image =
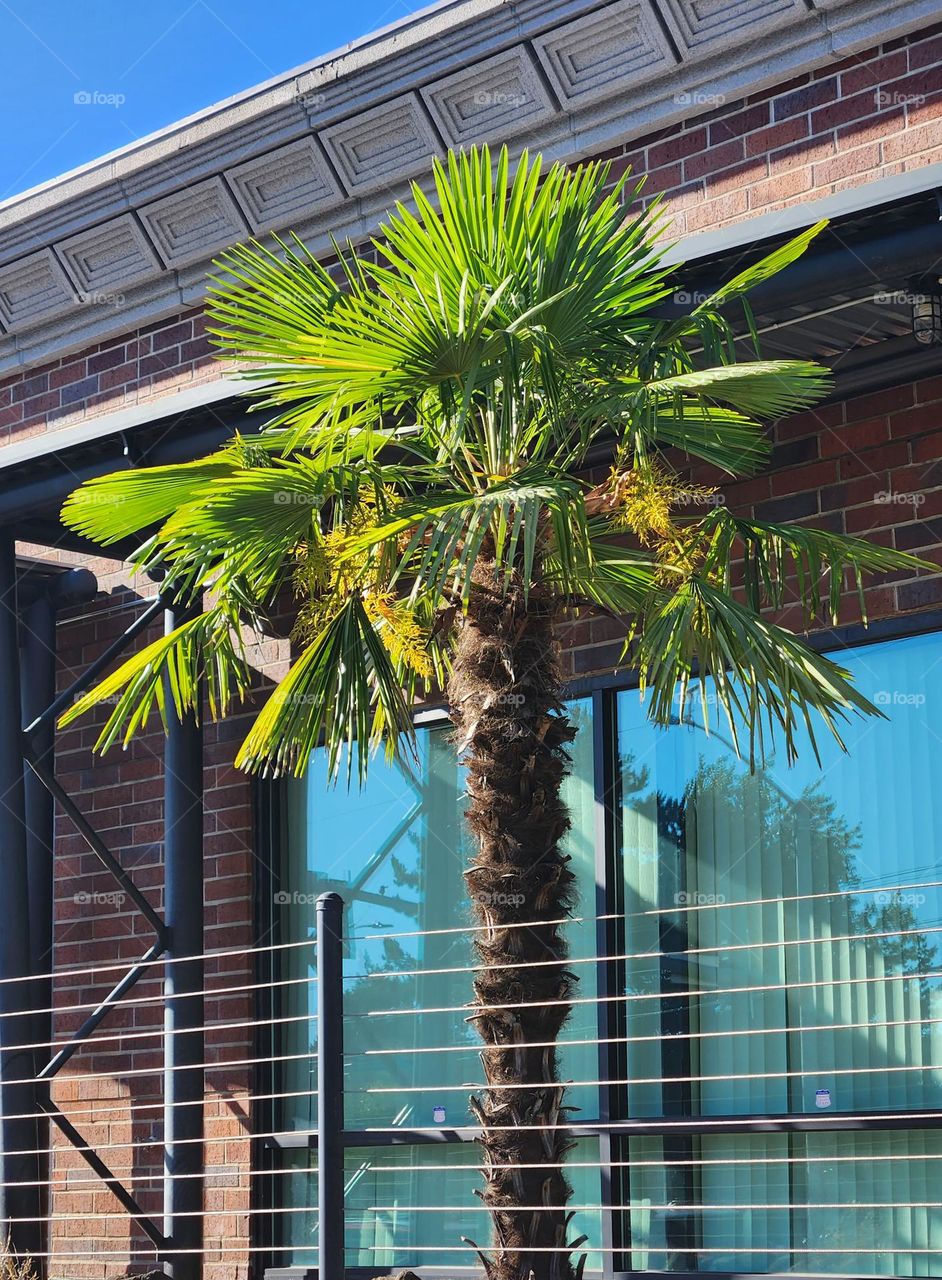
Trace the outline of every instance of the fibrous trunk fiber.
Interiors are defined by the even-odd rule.
[[[575,1280],[585,1263],[570,1256],[581,1241],[570,1241],[569,1186],[561,1168],[569,1147],[564,1089],[559,1080],[556,1040],[569,1014],[575,978],[567,966],[564,921],[573,903],[574,878],[560,844],[570,824],[560,791],[569,763],[567,748],[574,735],[562,702],[552,598],[533,590],[526,599],[521,584],[497,582],[492,563],[478,561],[467,612],[462,621],[448,694],[460,755],[467,768],[467,824],[476,846],[466,877],[476,920],[475,944],[481,967],[474,978],[474,1022],[485,1045],[482,1057],[488,1088],[470,1103],[482,1127],[485,1185],[481,1199],[491,1211],[494,1247],[479,1249],[489,1280]]]

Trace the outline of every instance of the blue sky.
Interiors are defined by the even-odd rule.
[[[0,150],[0,200],[6,199],[199,110],[423,8],[428,0],[189,0],[0,0],[0,45],[3,73],[0,77],[3,128]]]

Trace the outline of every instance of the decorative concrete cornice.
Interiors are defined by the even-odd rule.
[[[610,0],[447,0],[417,15],[0,205],[0,371],[38,363],[147,324],[200,301],[212,256],[240,238],[292,229],[317,251],[329,246],[329,234],[358,240],[371,232],[385,209],[408,194],[408,180],[427,169],[432,155],[481,140],[540,150],[549,158],[571,159],[599,151],[707,111],[717,98],[738,99],[873,44],[913,32],[939,16],[936,0]]]

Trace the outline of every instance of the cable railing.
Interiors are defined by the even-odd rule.
[[[688,1270],[730,1257],[745,1271],[751,1261],[788,1256],[796,1267],[836,1274],[825,1261],[891,1258],[931,1259],[942,1253],[925,1242],[924,1223],[942,1207],[942,1058],[935,1050],[942,1017],[942,970],[927,962],[934,945],[907,951],[908,941],[942,934],[942,924],[885,926],[868,915],[866,931],[851,933],[845,928],[802,937],[633,950],[627,947],[531,963],[422,965],[422,939],[473,938],[478,928],[376,933],[343,930],[338,920],[316,937],[147,960],[149,992],[122,1000],[134,1024],[100,1029],[84,1047],[93,1068],[60,1075],[55,1094],[71,1121],[105,1125],[95,1150],[117,1161],[123,1182],[147,1196],[185,1179],[237,1178],[232,1200],[247,1228],[240,1239],[206,1239],[197,1252],[205,1262],[245,1259],[319,1267],[330,1276],[358,1267],[450,1266],[473,1269],[495,1249],[459,1236],[485,1234],[490,1206],[470,1198],[479,1140],[510,1133],[546,1135],[546,1119],[485,1122],[460,1106],[428,1123],[428,1103],[496,1089],[523,1098],[557,1087],[543,1078],[494,1083],[479,1069],[465,1071],[462,1055],[481,1055],[481,1042],[438,1017],[472,1022],[484,1012],[480,1004],[449,1002],[453,980],[484,970],[516,976],[552,968],[619,973],[622,987],[558,1000],[510,999],[487,1006],[488,1014],[525,1015],[530,1008],[565,1007],[581,1020],[557,1041],[523,1037],[501,1048],[575,1053],[562,1088],[606,1100],[594,1119],[562,1114],[550,1128],[578,1144],[571,1160],[489,1165],[492,1172],[566,1170],[576,1190],[566,1206],[524,1199],[506,1211],[530,1215],[575,1213],[591,1275],[631,1270],[645,1259],[685,1258]],[[174,1105],[204,1109],[206,1133],[174,1141],[180,1153],[196,1147],[206,1169],[163,1169],[162,1097],[134,1094],[134,1082],[155,1074],[133,1056],[157,1051],[165,1030],[139,1024],[164,998],[164,966],[189,959],[219,966],[187,999],[272,1001],[258,1016],[213,1017],[174,1036],[232,1034],[222,1053],[167,1066],[166,1071],[239,1072],[246,1084],[220,1084]],[[49,1176],[21,1183],[47,1189],[53,1216],[11,1218],[13,1224],[57,1223],[60,1236],[37,1260],[160,1260],[160,1250],[117,1210],[79,1208],[72,1197],[100,1184],[92,1172],[78,1176],[56,1144]],[[127,965],[92,965],[51,975],[66,984],[47,1008],[0,1011],[0,1020],[42,1014],[73,1018],[97,1007],[76,979],[97,981]],[[786,1247],[764,1222],[807,1221],[815,1214],[840,1216],[862,1233],[851,1247],[792,1235]],[[398,967],[364,968],[356,944],[413,938]],[[639,1090],[687,1095],[684,1113],[637,1114]],[[759,1009],[774,995],[778,1017],[733,1025],[728,1010],[740,996]],[[942,881],[796,896],[792,901],[942,887]],[[259,978],[247,965],[293,957],[308,970]],[[415,1003],[392,1005],[381,978],[414,982]],[[794,1103],[824,1083],[844,1096],[841,1107]],[[687,1011],[668,1033],[631,1024],[637,1016],[664,1018],[672,1008]],[[126,1096],[74,1097],[73,1086],[113,1081]],[[780,979],[763,958],[800,955],[803,970]],[[667,912],[761,905],[786,899],[746,899],[732,904],[684,904]],[[210,1224],[234,1210],[180,1210],[177,1216]],[[60,1050],[68,1041],[38,1039],[16,1051]],[[600,1231],[603,1218],[626,1224],[617,1244]],[[627,916],[567,916],[564,923],[603,924]],[[9,1113],[4,1119],[40,1121],[47,1113],[42,1109]],[[622,1033],[606,1031],[608,1011],[621,1011]],[[768,1046],[784,1036],[791,1047],[779,1062]],[[758,1111],[754,1100],[776,1091],[780,1104]],[[108,1233],[121,1219],[128,1239],[118,1247]],[[600,1011],[594,1034],[583,1026],[592,1007]],[[730,1224],[752,1215],[751,1237]],[[507,928],[542,928],[547,920],[524,920]],[[535,1255],[571,1252],[561,1246],[528,1250]],[[855,946],[865,958],[856,967],[845,958]],[[889,1170],[893,1181],[876,1177],[875,1162]],[[39,1145],[13,1155],[45,1155]],[[914,1059],[893,1055],[919,1045]]]
[[[942,880],[928,880],[885,885],[855,886],[811,893],[715,902],[686,902],[641,910],[590,915],[567,915],[544,919],[514,922],[513,928],[607,922],[732,910],[736,908],[826,900],[835,898],[903,894],[930,889],[942,889]],[[233,957],[243,958],[315,947],[316,939],[312,936],[305,939],[205,951],[139,961],[140,967],[158,969],[195,960],[205,961]],[[54,979],[61,982],[73,977],[125,972],[129,959],[92,966],[63,966],[50,971],[0,978],[0,986]],[[469,936],[488,930],[489,926],[469,924],[443,929],[371,932],[342,935],[344,944],[363,942],[464,935]],[[360,975],[345,975],[345,981],[355,977],[387,976],[372,973]],[[795,940],[781,940],[777,943],[755,945],[794,945]],[[663,954],[659,952],[636,953],[637,958]],[[388,976],[404,976],[398,971],[389,971]],[[441,970],[424,970],[416,972],[433,973]],[[162,980],[162,974],[156,974],[154,980]],[[930,927],[929,931],[937,931],[940,926]]]

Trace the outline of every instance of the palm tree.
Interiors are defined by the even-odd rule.
[[[242,768],[267,774],[301,773],[321,740],[333,774],[365,774],[373,748],[408,752],[413,700],[444,689],[467,774],[467,822],[477,849],[466,873],[479,961],[471,1015],[482,1038],[486,1086],[471,1103],[480,1132],[494,1246],[479,1251],[489,1280],[571,1280],[583,1270],[570,1234],[564,1159],[571,1142],[556,1047],[577,981],[568,967],[564,923],[573,902],[573,878],[563,846],[570,819],[560,797],[573,730],[566,716],[555,634],[561,618],[600,609],[630,626],[625,658],[638,672],[654,720],[666,724],[689,693],[712,693],[751,759],[772,731],[790,754],[814,713],[834,735],[847,713],[876,713],[840,667],[761,614],[799,598],[809,619],[835,613],[846,576],[919,564],[884,548],[811,528],[741,519],[687,483],[678,467],[694,459],[739,476],[760,466],[769,448],[761,423],[807,406],[826,388],[826,370],[800,361],[736,363],[724,307],[801,254],[818,228],[803,234],[676,320],[656,319],[656,304],[671,292],[655,208],[625,216],[626,187],[597,162],[569,170],[481,149],[450,156],[434,169],[434,196],[413,188],[413,210],[398,204],[367,251],[341,250],[328,270],[297,242],[238,246],[220,259],[207,304],[215,340],[243,363],[264,408],[278,410],[265,429],[186,465],[130,470],[87,482],[65,504],[65,522],[105,546],[134,534],[146,537],[132,563],[164,574],[164,589],[201,611],[133,657],[67,713],[68,721],[105,698],[113,704],[98,744],[103,749],[139,730],[156,704],[162,716],[197,711],[204,683],[211,715],[223,716],[251,687],[246,645],[287,590],[293,601],[296,660],[261,710],[238,755]]]

